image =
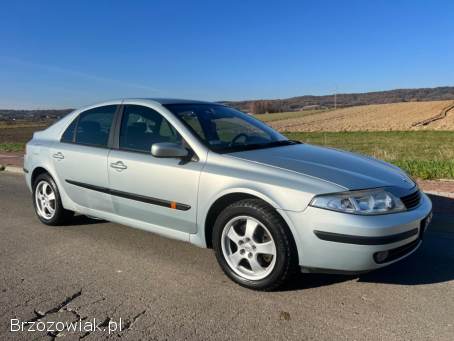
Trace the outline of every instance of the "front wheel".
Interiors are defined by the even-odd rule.
[[[215,222],[213,233],[213,246],[218,262],[225,273],[238,284],[256,290],[272,290],[277,288],[286,281],[295,268],[296,257],[290,233],[285,223],[274,209],[259,199],[246,199],[232,204],[223,210]]]
[[[34,183],[33,190],[33,200],[35,211],[41,222],[47,225],[62,225],[68,221],[73,216],[73,212],[67,210],[63,207],[58,189],[56,184],[52,177],[46,173],[43,173],[38,176]]]

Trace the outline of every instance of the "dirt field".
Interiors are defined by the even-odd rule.
[[[442,119],[420,127],[412,127],[413,123],[429,118],[438,114],[445,108],[454,103],[454,101],[432,101],[428,102],[409,102],[375,105],[358,106],[323,112],[311,115],[305,115],[301,117],[268,122],[273,127],[281,131],[293,132],[300,131],[384,131],[397,130],[401,131],[408,130],[454,130],[454,109],[449,111],[446,117]]]
[[[24,143],[31,139],[34,132],[36,131],[45,129],[47,125],[36,125],[34,126],[0,127],[0,143]]]

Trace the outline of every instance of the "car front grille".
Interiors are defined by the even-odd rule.
[[[416,191],[406,196],[404,196],[400,198],[403,203],[407,209],[411,209],[419,205],[421,198],[421,194],[419,190],[416,190]]]

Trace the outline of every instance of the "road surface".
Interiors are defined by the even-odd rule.
[[[23,176],[0,173],[0,339],[10,340],[51,339],[59,332],[10,332],[12,318],[21,321],[88,321],[94,318],[104,326],[110,321],[123,321],[122,331],[109,334],[105,331],[59,333],[67,339],[91,340],[123,337],[130,340],[224,339],[275,340],[279,339],[314,340],[428,340],[453,340],[454,330],[454,218],[435,214],[435,223],[428,232],[423,246],[408,259],[384,269],[358,277],[318,275],[300,275],[282,291],[270,293],[255,292],[238,286],[226,278],[218,266],[211,250],[203,249],[116,224],[79,217],[69,226],[55,228],[42,225],[34,215],[30,195],[24,184]]]

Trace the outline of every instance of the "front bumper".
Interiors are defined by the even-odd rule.
[[[427,227],[426,220],[430,221],[429,216],[432,210],[431,200],[423,193],[420,203],[416,208],[404,212],[372,216],[367,216],[348,214],[321,209],[309,206],[304,212],[287,212],[298,236],[300,242],[298,246],[299,260],[300,265],[305,272],[344,272],[351,273],[368,271],[388,265],[409,255],[420,246],[423,230]],[[388,250],[388,256],[384,252]]]

